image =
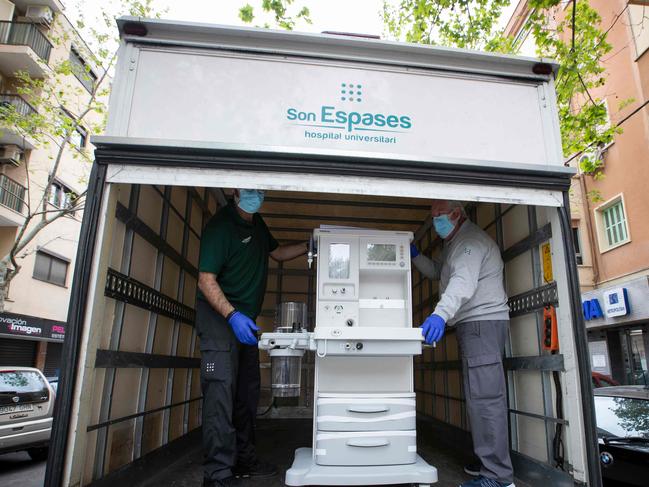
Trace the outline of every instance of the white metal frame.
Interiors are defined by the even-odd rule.
[[[572,300],[568,278],[567,257],[564,250],[563,239],[571,237],[563,234],[558,212],[551,209],[546,209],[552,230],[552,236],[550,240],[552,252],[552,265],[556,279],[559,305],[556,309],[559,341],[564,359],[565,370],[561,375],[561,384],[563,396],[564,408],[563,414],[568,423],[566,427],[566,460],[571,464],[573,469],[572,474],[575,480],[588,483],[587,461],[586,446],[583,441],[584,436],[584,415],[581,407],[570,407],[571,404],[581,404],[582,398],[579,376],[583,374],[590,374],[590,371],[581,371],[575,353],[576,348],[575,337],[572,329],[575,324],[572,315],[570,305]]]
[[[61,485],[80,485],[83,480],[86,456],[86,443],[88,439],[87,427],[90,422],[90,414],[97,412],[92,410],[93,395],[88,392],[95,390],[95,381],[98,377],[95,368],[87,364],[94,364],[94,359],[104,330],[96,326],[83,326],[78,361],[85,366],[77,368],[76,383],[68,433],[68,455],[66,455]],[[103,279],[99,276],[105,276],[111,256],[112,235],[115,225],[114,213],[117,201],[117,188],[113,185],[105,185],[102,189],[101,206],[103,210],[99,219],[97,233],[98,237],[94,245],[94,255],[98,256],[93,260],[87,293],[91,298],[85,313],[83,323],[102,323],[106,302],[104,294]]]
[[[199,187],[263,189],[267,190],[386,196],[431,199],[444,199],[483,202],[498,202],[508,204],[523,204],[556,207],[562,206],[562,196],[560,191],[465,184],[440,183],[428,181],[398,180],[375,177],[328,175],[315,174],[253,171],[204,168],[183,168],[181,172],[177,168],[169,167],[114,164],[108,167],[107,182],[112,183],[150,184]]]
[[[500,54],[445,47],[406,43],[356,37],[262,29],[156,19],[144,19],[137,17],[122,17],[117,21],[123,41],[130,43],[184,46],[272,54],[280,52],[288,55],[400,65],[454,71],[542,80],[547,80],[557,73],[559,66],[552,60]],[[145,25],[148,34],[144,37],[125,34],[124,25],[133,22]],[[537,63],[544,63],[550,66],[551,74],[535,74],[532,69]]]

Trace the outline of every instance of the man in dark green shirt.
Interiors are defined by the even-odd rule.
[[[234,201],[223,208],[209,220],[202,233],[199,263],[198,296],[196,310],[196,323],[201,349],[201,383],[203,395],[203,408],[204,486],[217,487],[238,485],[238,477],[265,477],[277,474],[277,468],[257,459],[254,444],[254,425],[259,396],[260,377],[255,320],[260,312],[266,288],[269,256],[278,261],[289,260],[307,252],[307,243],[279,246],[257,211],[263,202],[263,190],[235,190]]]

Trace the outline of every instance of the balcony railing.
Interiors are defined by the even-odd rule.
[[[22,214],[26,207],[25,194],[26,196],[26,188],[22,185],[14,180],[3,174],[0,174],[0,204],[17,212]]]
[[[6,107],[13,106],[18,114],[22,116],[27,116],[36,114],[37,112],[30,104],[19,95],[13,94],[0,94],[0,119],[2,116],[2,109]]]
[[[0,21],[0,44],[19,45],[29,46],[41,59],[47,63],[52,49],[52,45],[45,35],[39,30],[35,24],[27,22],[20,22]]]

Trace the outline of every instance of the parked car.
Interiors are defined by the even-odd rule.
[[[54,393],[45,376],[37,368],[2,366],[0,370],[0,453],[4,453],[25,450],[33,460],[43,460],[47,458],[48,448],[52,424],[52,415],[54,403]]]
[[[596,417],[602,476],[606,480],[633,486],[647,486],[647,465],[649,465],[649,388],[642,386],[616,386],[596,388],[594,393]]]
[[[593,371],[591,372],[593,388],[597,388],[611,386],[617,386],[621,384],[608,375]]]

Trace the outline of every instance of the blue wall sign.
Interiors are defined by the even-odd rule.
[[[603,297],[604,301],[604,310],[608,318],[624,316],[630,313],[630,308],[627,289],[625,288],[617,288],[605,292]]]
[[[602,297],[603,303],[603,308],[598,298],[593,298],[582,301],[582,306],[584,319],[588,321],[603,318],[612,318],[624,316],[630,314],[631,310],[629,302],[628,292],[626,288],[615,288],[604,292]]]
[[[588,321],[595,319],[604,317],[603,311],[597,298],[594,298],[589,300],[583,301],[582,304],[584,319]]]

